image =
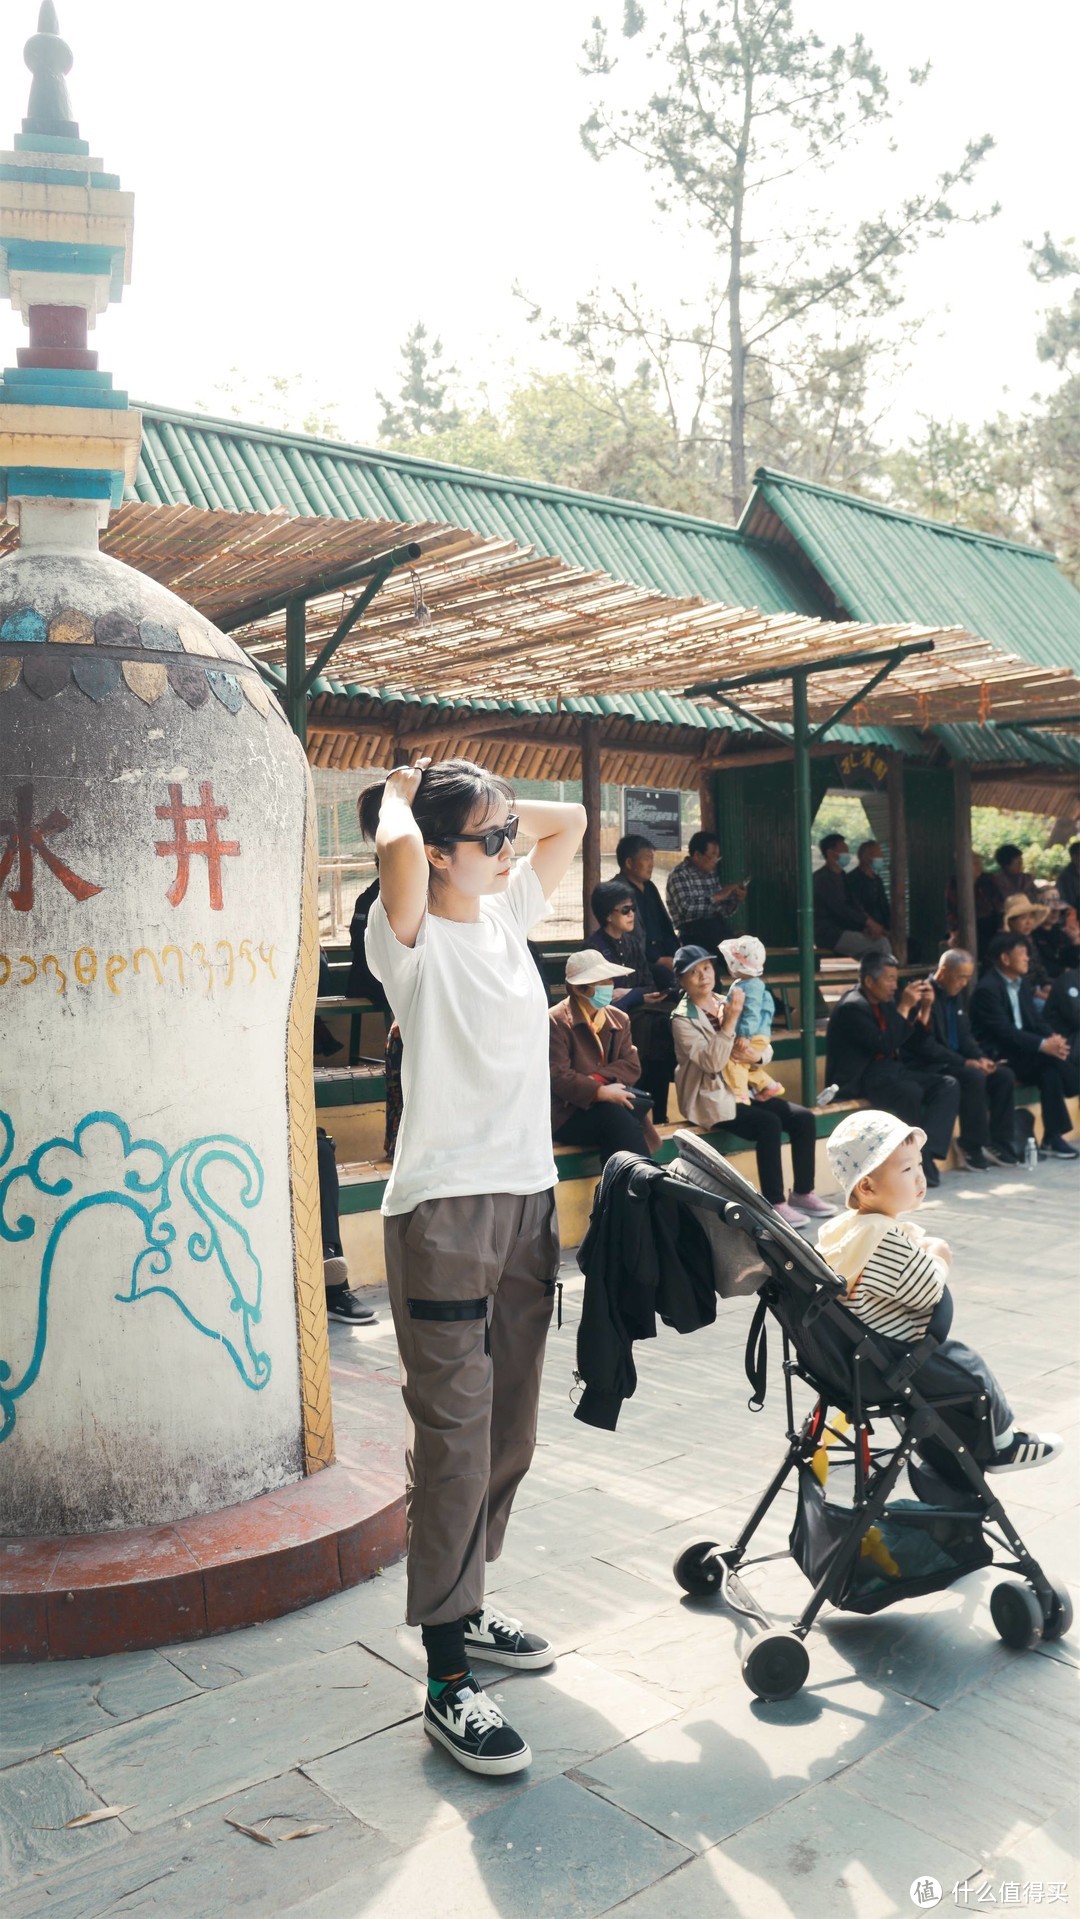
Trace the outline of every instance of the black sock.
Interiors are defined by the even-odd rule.
[[[420,1627],[427,1660],[428,1680],[440,1686],[448,1680],[463,1674],[469,1669],[464,1646],[464,1618],[452,1622]]]

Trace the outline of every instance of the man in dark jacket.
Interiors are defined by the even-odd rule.
[[[1005,931],[993,937],[988,952],[988,968],[971,998],[971,1021],[974,1034],[990,1054],[1007,1062],[1021,1079],[1039,1086],[1043,1123],[1042,1149],[1053,1158],[1080,1160],[1080,1152],[1063,1138],[1072,1126],[1065,1099],[1080,1092],[1080,1074],[1069,1058],[1069,1043],[1063,1035],[1054,1032],[1026,982],[1030,956],[1026,937]]]
[[[848,891],[855,904],[862,907],[869,919],[875,921],[887,933],[891,926],[891,910],[888,896],[882,876],[883,856],[881,844],[873,839],[859,845],[856,864],[846,875]]]
[[[889,941],[884,928],[852,895],[841,862],[849,847],[841,833],[829,833],[818,843],[825,863],[813,875],[814,929],[815,944],[824,951],[855,959],[868,952],[889,953]]]
[[[382,984],[371,971],[367,961],[365,946],[365,934],[369,913],[379,894],[379,879],[377,873],[375,879],[357,898],[350,927],[351,964],[347,996],[354,998],[369,998],[376,1007],[388,1012],[389,1007]]]
[[[960,1088],[959,1143],[970,1168],[985,1171],[991,1164],[1018,1164],[1014,1143],[1014,1075],[1010,1067],[987,1056],[972,1034],[966,995],[976,969],[972,955],[960,948],[949,948],[942,954],[932,981],[934,997],[931,1008],[929,1032],[938,1065],[957,1078]]]
[[[896,960],[890,955],[867,953],[860,964],[860,985],[844,996],[833,1011],[827,1029],[827,1079],[837,1084],[842,1098],[860,1098],[926,1132],[922,1161],[928,1187],[941,1184],[936,1160],[947,1157],[961,1095],[957,1079],[937,1065],[929,1027],[933,990],[929,980],[909,984],[897,999],[898,977]]]
[[[1075,965],[1059,975],[1053,984],[1042,1010],[1052,1029],[1067,1039],[1070,1049],[1069,1059],[1075,1066],[1080,1060],[1080,969]]]
[[[658,889],[652,880],[656,852],[653,843],[641,835],[626,835],[616,844],[617,878],[633,887],[637,909],[637,931],[643,939],[646,959],[652,965],[658,965],[669,979],[672,973],[672,958],[680,943]]]

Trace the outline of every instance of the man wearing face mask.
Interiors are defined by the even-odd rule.
[[[888,895],[883,879],[884,859],[880,842],[869,840],[859,845],[856,864],[846,875],[849,895],[865,912],[869,920],[875,921],[887,934],[891,926],[891,913]]]
[[[633,1092],[641,1075],[639,1055],[631,1037],[629,1017],[612,1004],[614,985],[632,970],[608,960],[593,948],[570,954],[566,964],[567,997],[549,1010],[549,1055],[552,1133],[555,1142],[596,1149],[603,1164],[616,1151],[628,1151],[647,1156],[659,1146],[660,1138],[648,1117],[651,1102]]]
[[[868,953],[889,954],[889,938],[881,921],[865,909],[852,893],[843,863],[849,849],[842,833],[832,832],[823,837],[819,844],[824,864],[813,875],[814,927],[815,945],[825,951],[845,957],[861,958]]]

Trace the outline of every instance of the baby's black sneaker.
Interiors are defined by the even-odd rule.
[[[490,1662],[520,1670],[538,1670],[551,1665],[554,1657],[550,1643],[540,1635],[526,1632],[521,1623],[486,1605],[465,1620],[464,1642],[467,1653]]]
[[[423,1717],[425,1731],[445,1747],[464,1768],[476,1774],[498,1776],[516,1773],[531,1764],[532,1755],[528,1744],[507,1724],[498,1708],[477,1683],[470,1672],[446,1684],[437,1697],[433,1697],[429,1686]]]
[[[1047,1463],[1063,1451],[1063,1440],[1053,1433],[1035,1434],[1017,1431],[1009,1447],[997,1453],[995,1460],[984,1469],[989,1473],[1023,1470]]]

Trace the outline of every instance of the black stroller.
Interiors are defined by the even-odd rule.
[[[1052,1583],[1029,1554],[978,1463],[993,1456],[986,1397],[976,1392],[970,1377],[939,1357],[933,1337],[910,1348],[874,1335],[841,1303],[843,1284],[821,1258],[721,1156],[692,1133],[678,1132],[679,1157],[669,1176],[684,1187],[686,1203],[706,1210],[718,1291],[744,1290],[749,1238],[764,1269],[746,1351],[751,1409],[760,1411],[765,1399],[768,1317],[780,1325],[788,1448],[737,1539],[728,1546],[705,1540],[688,1545],[674,1561],[674,1578],[692,1596],[719,1593],[728,1605],[762,1628],[741,1662],[746,1685],[763,1701],[787,1699],[799,1691],[810,1671],[805,1641],[824,1603],[856,1613],[875,1613],[898,1600],[942,1590],[968,1572],[994,1563],[1021,1577],[997,1584],[989,1602],[994,1625],[1005,1644],[1020,1650],[1064,1636],[1072,1624],[1072,1604],[1065,1584]],[[746,1557],[752,1538],[792,1472],[798,1474],[796,1512],[787,1550],[814,1589],[800,1617],[789,1627],[777,1628],[740,1579],[739,1570],[777,1556]],[[852,1475],[849,1503],[830,1499],[812,1461],[826,1442],[833,1472],[846,1468]],[[791,1383],[798,1378],[818,1396],[809,1416],[797,1427]],[[915,1499],[889,1498],[905,1466]],[[737,1289],[724,1283],[728,1272],[741,1276]],[[878,1425],[895,1429],[883,1445]]]

